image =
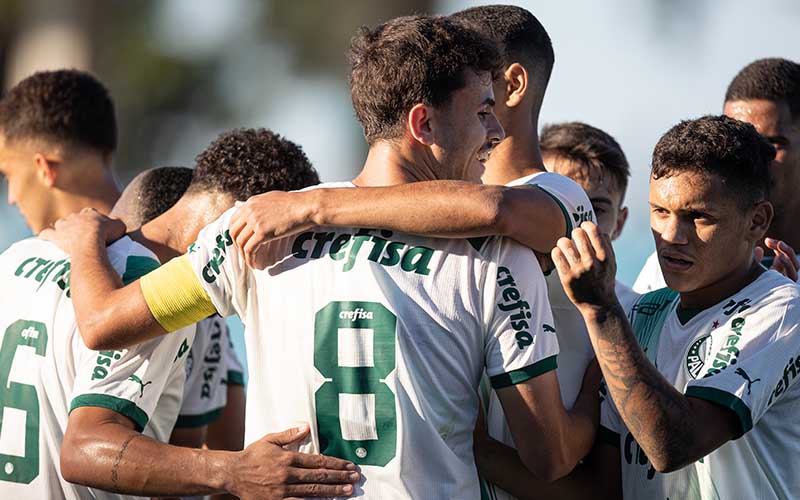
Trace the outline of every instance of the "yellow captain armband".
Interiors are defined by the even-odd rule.
[[[199,321],[215,313],[216,309],[192,268],[187,254],[171,260],[162,266],[147,274],[140,279],[140,285],[142,293],[151,312],[159,324],[168,332],[173,332]]]

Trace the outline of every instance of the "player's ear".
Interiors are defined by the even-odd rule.
[[[33,157],[34,167],[36,170],[37,179],[44,185],[49,188],[54,187],[58,173],[58,163],[54,158],[50,158],[42,153],[36,152]]]
[[[749,230],[754,241],[761,241],[764,237],[770,225],[774,215],[774,210],[772,205],[769,201],[763,200],[754,205],[754,206],[750,211],[750,216],[749,221],[750,225]]]
[[[617,214],[617,218],[614,231],[611,235],[611,239],[612,241],[619,237],[623,229],[628,217],[629,213],[628,207],[621,207]]]
[[[417,141],[427,146],[432,146],[434,143],[434,136],[431,123],[432,112],[431,108],[423,104],[419,103],[412,107],[407,116],[407,128],[411,136]]]
[[[518,106],[523,100],[527,92],[529,82],[528,78],[528,74],[524,66],[518,63],[514,63],[507,67],[503,75],[506,85],[505,105],[510,108]]]

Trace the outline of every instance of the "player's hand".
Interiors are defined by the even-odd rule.
[[[353,463],[336,458],[295,452],[283,448],[308,437],[311,429],[307,425],[275,434],[269,434],[237,454],[239,457],[234,469],[230,471],[232,484],[227,490],[243,499],[266,499],[273,500],[291,498],[315,497],[319,498],[346,497],[353,494],[354,486],[361,478]]]
[[[237,210],[231,218],[230,234],[243,254],[248,266],[255,269],[263,269],[267,264],[265,253],[265,243],[275,239],[289,236],[310,228],[313,224],[311,216],[312,212],[309,192],[293,192],[272,191],[258,195],[252,196],[244,203],[239,205]]]
[[[773,265],[769,268],[782,274],[793,281],[798,282],[798,269],[800,269],[800,263],[793,248],[789,245],[782,241],[771,238],[765,238],[765,246],[774,252]],[[756,246],[755,253],[756,260],[761,261],[764,256],[764,249]]]
[[[560,238],[556,247],[552,250],[551,255],[566,293],[572,302],[580,309],[612,306],[617,302],[615,291],[615,279],[616,267],[613,250],[608,236],[600,233],[593,222],[585,222],[571,232],[572,239]]]
[[[126,226],[121,220],[108,217],[91,208],[85,208],[80,211],[69,215],[57,221],[52,229],[46,229],[40,233],[39,237],[55,244],[67,253],[72,253],[75,244],[95,244],[100,243],[104,245],[119,239],[126,233]]]

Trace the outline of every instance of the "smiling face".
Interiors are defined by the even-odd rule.
[[[433,138],[432,152],[442,169],[441,179],[454,179],[478,182],[483,171],[482,162],[486,160],[493,146],[504,138],[504,133],[494,113],[494,97],[489,73],[479,74],[469,71],[465,76],[465,86],[455,92],[446,104],[431,109],[430,125]]]
[[[770,190],[770,201],[775,205],[777,217],[788,217],[795,214],[783,213],[796,204],[796,194],[800,186],[800,120],[793,121],[787,103],[758,99],[760,100],[737,100],[725,102],[724,115],[749,123],[776,148],[776,156],[771,167],[772,182]]]
[[[653,232],[660,265],[666,282],[669,287],[681,293],[694,292],[714,285],[726,278],[748,268],[752,262],[755,243],[763,236],[763,228],[757,224],[763,215],[763,202],[746,210],[737,204],[737,199],[717,175],[694,172],[679,172],[667,177],[651,178],[650,185],[651,228]]]

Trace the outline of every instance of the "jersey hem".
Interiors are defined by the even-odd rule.
[[[131,401],[106,394],[84,394],[74,398],[71,403],[69,413],[80,407],[99,407],[108,409],[125,416],[131,419],[136,425],[136,430],[141,433],[149,420],[148,414]]]
[[[525,367],[496,375],[490,377],[490,381],[492,386],[495,390],[521,383],[553,370],[557,369],[557,354],[549,357],[545,358]]]
[[[227,376],[226,383],[229,385],[236,385],[243,386],[245,385],[244,378],[244,373],[237,371],[228,371]]]
[[[555,201],[561,210],[565,220],[566,226],[566,237],[571,239],[571,234],[573,229],[573,225],[569,213],[564,205],[559,198],[554,195],[541,186],[534,184],[534,186],[540,189]]]
[[[598,431],[596,439],[598,442],[610,445],[616,448],[620,448],[620,434],[600,424]]]
[[[685,394],[688,397],[693,397],[709,401],[734,411],[739,419],[742,427],[733,439],[737,439],[752,429],[753,425],[751,411],[743,401],[738,397],[726,391],[712,387],[695,386],[691,386],[686,389]]]
[[[216,420],[221,416],[223,408],[219,408],[200,415],[179,415],[174,426],[177,428],[194,428],[203,426]]]

